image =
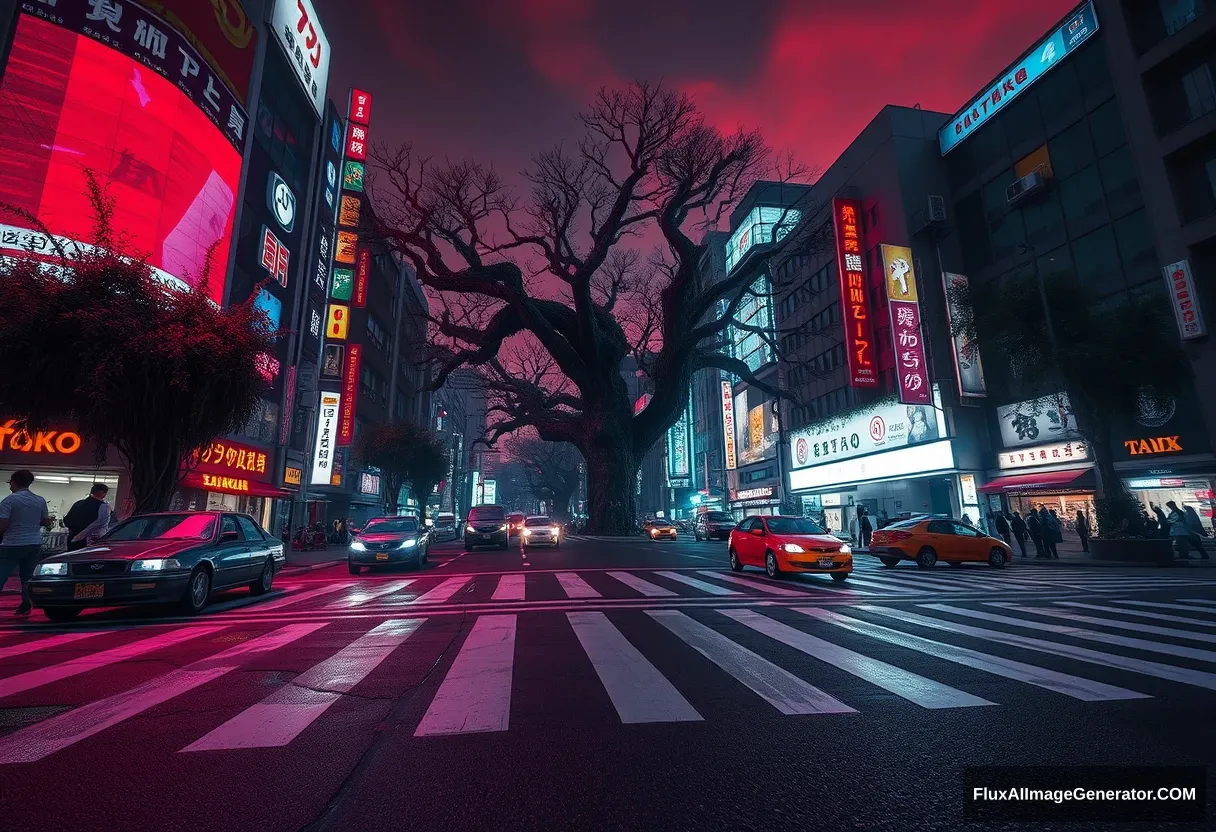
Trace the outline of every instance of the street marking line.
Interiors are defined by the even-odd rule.
[[[668,579],[687,585],[711,595],[722,596],[740,594],[736,591],[719,586],[688,576],[682,575],[673,571],[657,571],[656,574]]]
[[[1149,611],[1123,608],[1078,602],[1060,601],[1052,601],[1055,605],[1113,613],[1128,616],[1196,625],[1209,628],[1216,627],[1216,623],[1209,620]]]
[[[777,621],[752,610],[723,609],[718,612],[756,631],[803,653],[833,666],[924,708],[937,709],[996,705],[990,701],[832,643]]]
[[[377,667],[422,624],[425,619],[390,619],[377,626],[327,659],[314,666],[256,704],[230,719],[181,751],[185,752],[286,746]]]
[[[1207,643],[1216,643],[1216,634],[1197,632],[1136,622],[1131,622],[1044,608],[1015,605],[1007,608],[1013,611],[1027,612],[1032,614],[1097,625],[1117,629],[1121,629]]]
[[[606,574],[647,597],[673,597],[679,595],[670,590],[652,583],[627,572],[613,571]]]
[[[91,632],[79,632],[67,633],[33,640],[13,645],[0,649],[0,660],[2,660],[27,653],[45,650],[98,635],[104,631],[95,631]]]
[[[1199,612],[1211,615],[1216,613],[1216,609],[1212,609],[1200,606],[1196,606],[1184,604],[1141,601],[1114,599],[1112,603],[1128,605],[1141,606],[1153,608],[1178,610],[1185,611]]]
[[[517,620],[515,615],[490,615],[478,617],[415,732],[415,737],[506,731],[509,723],[513,667]]]
[[[940,642],[820,608],[794,608],[797,612],[871,638],[998,676],[1022,682],[1084,701],[1112,701],[1153,698],[1147,695],[1093,680],[946,643]]]
[[[1176,599],[1184,603],[1189,603],[1205,605],[1209,605],[1216,606],[1216,601],[1212,600],[1200,599]]]
[[[289,625],[158,677],[124,692],[88,704],[35,724],[0,738],[0,765],[37,761],[88,738],[143,712],[216,679],[238,668],[243,660],[252,654],[277,650],[327,625],[323,623]]]
[[[664,626],[683,641],[784,714],[856,713],[854,709],[807,682],[730,639],[708,626],[676,610],[651,610],[646,613]]]
[[[500,577],[492,597],[491,601],[525,601],[525,576],[521,574],[508,574]]]
[[[406,579],[385,584],[372,588],[358,588],[353,591],[345,598],[327,604],[325,609],[346,608],[361,606],[374,599],[397,592],[413,583],[415,579]]]
[[[619,631],[602,612],[568,612],[567,618],[619,716],[623,724],[700,721],[702,717],[665,676],[646,659]]]
[[[868,576],[864,578],[857,578],[853,573],[846,582],[850,586],[859,586],[855,593],[862,596],[872,595],[877,593],[894,594],[925,594],[908,588],[900,584],[887,585]]]
[[[225,626],[185,627],[98,652],[86,654],[77,658],[22,673],[0,680],[0,699],[64,679],[134,658],[144,654],[223,630]]]
[[[399,602],[390,597],[384,602],[390,605],[415,605],[446,602],[467,584],[472,576],[456,576],[444,580],[433,588],[419,596],[399,601]]]
[[[1042,652],[1108,667],[1112,667],[1216,691],[1216,674],[1148,661],[1076,646],[967,625],[874,605],[857,605],[857,609],[893,618],[904,622],[961,635],[969,636],[1038,652]]]
[[[805,598],[810,597],[810,593],[806,591],[795,590],[771,585],[757,580],[752,580],[734,575],[721,573],[710,570],[699,570],[698,573],[715,579],[728,582],[773,595],[786,596],[795,596]]]
[[[250,607],[255,610],[260,613],[284,607],[352,587],[354,582],[346,581],[327,585],[283,598],[266,604],[255,604]]]
[[[939,578],[934,578],[920,575],[919,573],[911,573],[906,576],[900,576],[898,579],[901,585],[909,588],[915,585],[920,586],[926,586],[932,589],[957,592],[960,591],[966,591],[965,588],[959,586],[953,583],[953,579]],[[917,577],[911,577],[913,574]]]
[[[601,598],[601,594],[584,581],[581,577],[572,572],[556,572],[554,576],[567,596],[574,599],[583,598]]]
[[[922,604],[918,606],[941,612],[1012,626],[1053,633],[1083,640],[1191,659],[1216,664],[1216,652],[1200,649],[1129,637],[1081,628],[1015,618],[992,613],[955,607],[944,604]]]

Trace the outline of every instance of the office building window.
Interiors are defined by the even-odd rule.
[[[1167,35],[1173,35],[1197,19],[1205,10],[1203,0],[1158,0]]]
[[[1033,246],[1041,242],[1046,238],[1054,234],[1063,227],[1063,219],[1057,193],[1053,191],[1027,202],[1022,212],[1025,225],[1026,237],[1027,242]]]
[[[1189,114],[1192,120],[1199,118],[1216,108],[1216,87],[1213,83],[1212,73],[1208,64],[1204,63],[1183,75],[1181,80]]]
[[[1066,223],[1073,227],[1077,227],[1083,224],[1085,220],[1103,207],[1103,190],[1097,167],[1092,165],[1062,181],[1059,186],[1061,204]]]
[[[1065,179],[1093,162],[1095,157],[1094,147],[1086,120],[1082,119],[1058,135],[1049,142],[1049,150],[1054,175],[1061,179]]]
[[[1125,144],[1126,140],[1116,99],[1112,99],[1093,111],[1089,117],[1089,124],[1097,157],[1102,157]]]
[[[1124,283],[1119,254],[1111,228],[1108,224],[1073,242],[1072,246],[1077,277],[1082,284],[1103,295],[1122,290]]]
[[[1139,192],[1134,165],[1130,151],[1126,145],[1102,159],[1099,164],[1102,182],[1107,198],[1112,204],[1112,213],[1116,212],[1115,205],[1137,197]]]
[[[1160,278],[1152,230],[1147,219],[1145,211],[1141,209],[1114,222],[1114,232],[1118,243],[1123,270],[1130,285]]]

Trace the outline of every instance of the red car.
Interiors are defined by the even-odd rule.
[[[851,547],[828,533],[815,522],[801,517],[783,516],[764,517],[758,516],[743,520],[731,533],[729,540],[729,558],[732,571],[739,572],[746,566],[762,566],[770,578],[778,578],[785,572],[829,573],[835,581],[844,581],[852,571],[853,564]]]

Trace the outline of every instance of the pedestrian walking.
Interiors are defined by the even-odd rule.
[[[1182,509],[1186,526],[1193,536],[1192,543],[1200,552],[1204,560],[1209,558],[1203,539],[1208,533],[1195,509],[1190,505],[1184,505]]]
[[[854,545],[858,545],[860,538],[860,524],[858,515],[862,509],[859,509],[851,513],[848,523],[848,533],[851,541]]]
[[[873,530],[873,526],[868,514],[868,510],[863,508],[861,511],[861,516],[859,524],[861,536],[861,548],[868,550],[870,545]]]
[[[81,549],[89,545],[109,528],[112,511],[105,499],[108,493],[108,486],[103,483],[94,483],[88,496],[75,502],[62,522],[68,531],[67,551],[73,551]]]
[[[1048,556],[1055,559],[1059,559],[1057,544],[1062,541],[1062,535],[1060,525],[1054,510],[1050,511],[1043,505],[1040,509],[1040,521],[1045,550]]]
[[[1076,514],[1076,530],[1081,542],[1083,552],[1089,553],[1089,540],[1091,533],[1089,521],[1086,514],[1082,510],[1078,510]]]
[[[1155,516],[1158,523],[1158,536],[1162,538],[1171,538],[1171,525],[1167,516],[1160,506],[1150,502],[1150,506]]]
[[[1011,530],[1020,547],[1021,555],[1023,558],[1027,557],[1026,541],[1028,536],[1027,526],[1026,522],[1021,516],[1019,512],[1015,510],[1010,521]]]
[[[1036,550],[1036,558],[1040,558],[1045,557],[1045,553],[1042,535],[1043,530],[1039,515],[1033,508],[1027,513],[1026,522],[1027,529]]]
[[[1188,523],[1186,513],[1172,500],[1165,505],[1170,509],[1167,518],[1169,522],[1170,536],[1176,548],[1178,557],[1189,560],[1189,552],[1193,547],[1205,560],[1209,557],[1201,541],[1200,535],[1194,532]]]
[[[1006,543],[1008,545],[1012,545],[1011,532],[1011,525],[1003,512],[996,512],[992,517],[992,524],[995,530]]]
[[[11,494],[0,502],[0,589],[14,570],[18,570],[21,584],[21,602],[14,612],[18,615],[27,615],[33,609],[28,584],[33,575],[43,544],[41,529],[51,530],[52,525],[46,500],[29,490],[35,478],[30,471],[23,469],[14,472],[9,481]]]

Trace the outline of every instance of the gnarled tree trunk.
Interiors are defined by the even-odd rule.
[[[636,509],[635,496],[639,464],[629,449],[622,444],[585,449],[583,453],[587,467],[589,530],[591,534],[611,535],[630,535],[636,531]]]
[[[181,443],[150,438],[144,441],[127,446],[121,445],[116,446],[120,457],[126,462],[131,476],[131,495],[134,505],[132,514],[141,514],[169,510],[175,493],[181,480],[183,457]]]

